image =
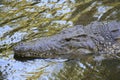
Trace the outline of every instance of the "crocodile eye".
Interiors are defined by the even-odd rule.
[[[116,32],[120,30],[118,29],[113,29],[115,30],[111,30],[111,32]]]
[[[75,37],[87,37],[87,34],[82,34],[77,36]]]
[[[65,38],[65,41],[71,41],[73,39],[71,38]]]

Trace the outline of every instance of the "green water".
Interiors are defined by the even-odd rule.
[[[42,1],[36,0],[28,0],[30,1],[22,0],[23,1],[16,0],[18,1],[12,0],[1,0],[0,5],[0,80],[120,80],[120,59],[114,59],[99,61],[95,61],[90,58],[83,60],[77,61],[79,60],[70,60],[70,61],[59,59],[46,59],[48,60],[43,59],[39,59],[24,61],[26,62],[17,61],[13,58],[14,53],[12,49],[13,46],[22,41],[25,42],[34,39],[46,36],[50,36],[56,34],[64,28],[71,27],[75,25],[86,25],[94,21],[109,21],[107,22],[114,20],[119,21],[120,19],[120,1],[118,0],[40,0]]]

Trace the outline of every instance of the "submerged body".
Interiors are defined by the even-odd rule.
[[[116,54],[115,55],[120,53],[120,42],[119,44],[120,36],[120,22],[114,21],[108,23],[96,22],[92,23],[86,26],[79,25],[75,26],[72,28],[68,28],[62,31],[58,34],[54,35],[55,36],[46,37],[39,39],[24,43],[21,43],[14,47],[15,56],[19,57],[32,58],[63,58],[70,59],[81,58],[82,56],[86,56],[91,54],[94,55],[107,54],[112,55]]]

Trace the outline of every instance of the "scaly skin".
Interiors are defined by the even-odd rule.
[[[120,45],[119,41],[120,37],[120,22],[114,21],[108,23],[98,22],[94,22],[86,26],[79,25],[75,26],[72,28],[68,28],[62,31],[58,34],[54,35],[55,36],[46,37],[39,39],[27,42],[21,43],[15,46],[13,50],[14,50],[15,56],[19,57],[32,58],[63,58],[72,59],[81,58],[82,56],[86,56],[91,54],[94,55],[105,54],[109,55],[118,54],[120,53]]]

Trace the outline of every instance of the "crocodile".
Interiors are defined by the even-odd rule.
[[[46,37],[45,37],[38,39],[26,42],[22,42],[16,45],[13,49],[14,53],[14,57],[19,58],[17,57],[24,58],[53,58],[72,59],[81,58],[82,56],[93,55],[117,55],[118,59],[119,58],[120,48],[120,22],[118,21],[103,22],[99,22],[95,21],[85,26],[81,25],[77,25],[73,27],[64,29],[60,32],[59,33],[52,36]]]

